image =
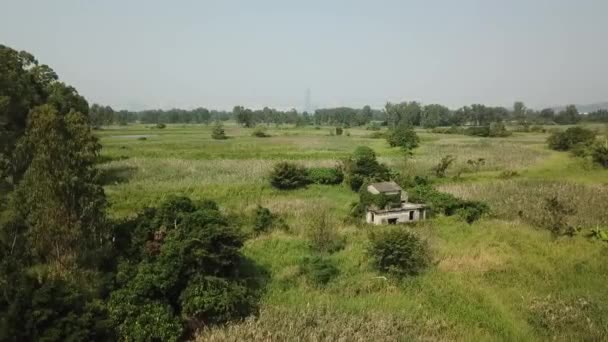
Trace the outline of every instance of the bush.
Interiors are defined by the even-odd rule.
[[[556,196],[546,197],[543,209],[538,225],[545,228],[551,232],[554,237],[565,235],[572,236],[579,230],[569,223],[569,218],[576,214],[576,210],[567,203],[562,201]]]
[[[342,170],[338,168],[333,168],[319,167],[317,168],[309,168],[308,171],[309,180],[313,183],[319,184],[330,185],[338,184],[342,183],[344,176]]]
[[[270,137],[270,135],[266,133],[266,131],[265,127],[259,126],[257,127],[256,127],[252,133],[253,138],[254,137],[258,137],[262,138],[266,137]]]
[[[532,125],[530,128],[530,132],[543,133],[547,132],[546,131],[546,129],[541,125]]]
[[[255,213],[255,217],[254,224],[253,228],[256,233],[261,233],[266,231],[270,229],[273,223],[273,216],[269,209],[262,207],[258,205]]]
[[[407,150],[411,150],[418,147],[420,140],[416,133],[412,127],[408,125],[400,125],[388,133],[386,137],[387,141],[391,147],[400,147]]]
[[[572,127],[563,132],[558,132],[552,133],[547,140],[548,145],[550,149],[561,151],[567,151],[572,149],[575,145],[580,144],[588,146],[594,142],[596,133],[592,131],[581,127]]]
[[[345,247],[346,243],[345,239],[337,233],[336,228],[328,222],[328,220],[325,214],[320,214],[311,220],[309,232],[309,237],[312,248],[319,252],[328,253],[333,253],[343,249]]]
[[[154,127],[158,129],[162,129],[166,128],[166,125],[164,123],[159,123]]]
[[[368,248],[368,253],[372,261],[372,265],[379,271],[389,273],[398,277],[411,276],[416,275],[420,273],[431,264],[430,251],[426,242],[419,239],[414,233],[399,227],[395,227],[379,231],[373,231],[370,235],[370,244]]]
[[[147,139],[147,137],[138,137],[137,140],[140,141],[146,141]]]
[[[343,131],[344,130],[340,127],[336,127],[335,130],[335,135],[338,136],[342,135]]]
[[[160,205],[158,209],[148,209],[115,231],[116,251],[121,258],[115,280],[116,288],[110,295],[107,306],[120,339],[175,341],[184,338],[188,329],[245,317],[254,309],[260,294],[256,277],[250,272],[254,269],[246,261],[240,251],[245,238],[219,210],[215,202],[207,201],[195,203],[184,197],[174,197]]]
[[[449,167],[456,159],[451,155],[446,155],[441,159],[439,164],[435,166],[432,170],[434,171],[436,176],[439,178],[444,178],[446,174],[446,172]]]
[[[223,128],[223,126],[221,122],[219,121],[218,120],[212,130],[212,138],[218,140],[222,140],[227,139],[227,137]]]
[[[281,162],[275,165],[270,175],[270,182],[272,186],[278,189],[285,190],[294,189],[306,186],[309,182],[307,170],[303,167],[289,162]]]
[[[384,132],[376,131],[368,135],[368,138],[373,139],[386,139],[386,134]]]
[[[485,213],[489,212],[489,206],[483,202],[473,201],[465,201],[461,203],[461,208],[457,210],[458,215],[465,221],[469,224],[471,224],[481,218]]]
[[[603,145],[599,144],[597,144],[593,149],[591,153],[592,158],[594,162],[600,165],[605,168],[608,168],[608,144]]]
[[[519,176],[519,174],[517,171],[513,170],[503,170],[498,176],[498,178],[504,179],[508,179],[513,178]]]
[[[316,255],[310,258],[308,257],[303,259],[300,265],[300,272],[308,277],[314,285],[321,286],[325,285],[339,274],[339,270],[331,260],[325,257]]]
[[[418,203],[424,203],[430,206],[433,212],[441,213],[447,216],[458,214],[470,224],[472,223],[490,211],[490,209],[488,205],[482,202],[462,200],[448,193],[439,192],[429,185],[420,184],[410,189],[409,194],[411,202]]]
[[[350,186],[353,191],[359,191],[364,182],[371,181],[385,181],[390,179],[390,174],[388,168],[384,165],[377,162],[375,153],[372,149],[366,146],[361,146],[356,148],[352,155],[344,161],[342,169],[344,170],[346,183]]]

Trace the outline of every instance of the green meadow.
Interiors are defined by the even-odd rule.
[[[228,123],[225,127],[228,140],[211,139],[211,125],[169,125],[162,130],[143,125],[113,126],[96,131],[103,146],[101,168],[112,217],[119,218],[129,216],[172,195],[214,200],[249,234],[251,230],[249,219],[258,205],[266,207],[283,219],[287,227],[249,238],[243,249],[244,254],[268,272],[266,291],[258,315],[237,323],[208,329],[199,333],[199,340],[390,340],[564,340],[608,340],[608,244],[586,237],[593,228],[608,229],[608,172],[568,153],[551,151],[546,148],[547,133],[516,133],[506,138],[483,138],[418,131],[422,143],[407,160],[398,148],[390,148],[384,139],[373,138],[372,131],[357,128],[347,129],[342,136],[330,135],[331,127],[268,127],[268,138],[252,137],[253,130]],[[398,281],[373,271],[366,253],[369,232],[375,228],[347,219],[353,202],[359,197],[344,185],[311,185],[304,189],[282,192],[271,187],[267,177],[275,162],[289,160],[307,166],[334,166],[360,145],[369,146],[377,153],[379,160],[404,175],[432,175],[432,168],[447,154],[457,157],[446,177],[435,184],[437,188],[462,198],[485,201],[491,208],[490,215],[470,225],[458,218],[438,216],[408,227],[428,241],[433,255],[433,265],[423,274]],[[320,216],[345,242],[344,248],[328,256],[339,267],[339,275],[322,288],[312,284],[300,270],[302,260],[315,254],[310,245],[310,234]],[[554,195],[570,203],[576,211],[569,220],[582,229],[575,237],[553,238],[550,233],[530,224],[541,212],[544,198]],[[467,166],[467,160],[483,158],[486,162],[475,170]]]

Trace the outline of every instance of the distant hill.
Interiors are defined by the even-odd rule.
[[[600,109],[603,109],[608,110],[608,102],[600,102],[598,103],[589,104],[581,105],[577,104],[576,106],[579,112],[582,113],[587,113],[596,111]],[[562,106],[552,107],[556,112],[558,112],[562,110],[567,106],[565,105]]]

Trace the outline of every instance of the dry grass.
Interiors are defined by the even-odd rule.
[[[250,318],[240,323],[202,331],[197,337],[197,341],[342,341],[346,342],[357,341],[401,341],[406,340],[433,341],[452,340],[450,333],[450,327],[444,322],[431,320],[417,322],[401,317],[392,316],[375,312],[359,313],[355,315],[333,310],[329,307],[308,307],[302,308],[295,308],[287,309],[276,307],[267,307],[261,311],[259,318]]]
[[[537,222],[546,198],[555,196],[575,209],[576,213],[571,218],[570,224],[582,227],[608,226],[608,186],[599,184],[589,185],[565,182],[553,182],[526,180],[506,180],[480,183],[470,183],[443,185],[440,189],[461,198],[486,201],[491,207],[494,215],[501,218],[510,219],[523,218],[531,222]]]

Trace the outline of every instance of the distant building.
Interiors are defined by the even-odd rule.
[[[398,185],[394,182],[381,182],[371,184],[367,187],[367,191],[373,195],[381,195],[386,197],[386,204],[381,208],[374,204],[369,205],[367,209],[366,218],[367,223],[376,225],[404,223],[423,220],[426,219],[426,206],[422,204],[408,203],[407,193]]]

